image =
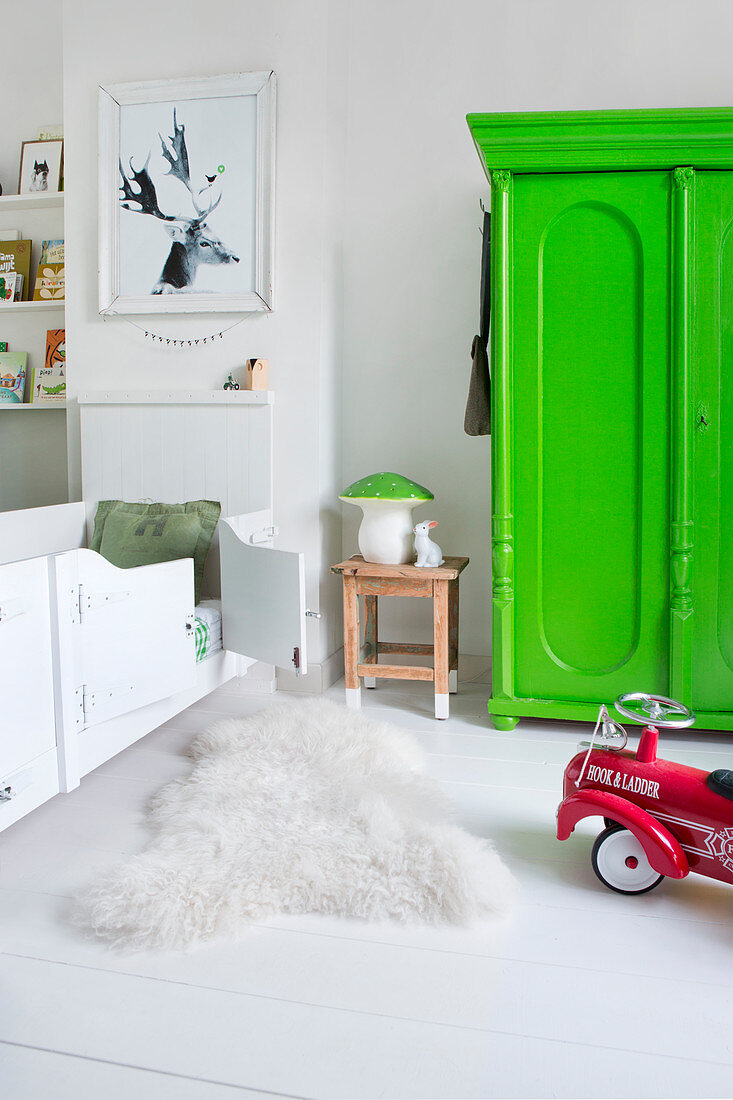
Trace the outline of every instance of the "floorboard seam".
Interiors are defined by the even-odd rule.
[[[39,958],[34,956],[2,951],[0,956],[24,959],[50,965],[61,966],[141,981],[154,981],[194,990],[202,990],[227,996],[248,997],[255,1000],[303,1007],[325,1012],[341,1012],[346,1014],[474,1033],[518,1039],[528,1039],[556,1044],[661,1058],[674,1061],[688,1062],[725,1067],[733,1067],[733,1061],[714,1061],[686,1056],[673,1055],[639,1048],[614,1046],[600,1043],[591,1043],[524,1032],[418,1018],[334,1005],[305,1001],[259,993],[233,990],[175,979],[124,971],[109,970],[84,964]]]
[[[177,1073],[173,1071],[155,1069],[142,1065],[98,1057],[0,1038],[0,1045],[42,1053],[47,1053],[80,1061],[132,1070],[158,1076],[229,1088],[245,1093],[257,1093],[271,1096],[276,1100],[311,1100],[304,1096],[279,1092],[253,1086],[238,1085],[230,1082],[209,1078]]]

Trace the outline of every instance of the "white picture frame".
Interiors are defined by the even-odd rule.
[[[61,189],[63,165],[63,139],[40,139],[22,142],[18,190],[18,195],[49,193],[58,193]]]
[[[272,311],[273,303],[275,120],[276,77],[272,70],[175,81],[151,81],[102,86],[99,91],[99,311],[101,315]]]

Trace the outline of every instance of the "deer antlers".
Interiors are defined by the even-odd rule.
[[[177,124],[176,108],[173,110],[173,125],[174,135],[168,138],[171,148],[167,147],[165,139],[159,133],[163,155],[170,165],[167,175],[172,175],[183,183],[191,196],[192,202],[197,213],[196,221],[203,221],[218,205],[221,200],[221,195],[204,210],[200,207],[191,184],[188,154],[184,136],[185,126]],[[206,188],[202,188],[199,194],[206,190],[210,190],[210,183]]]
[[[183,183],[190,195],[196,214],[195,218],[178,215],[166,215],[159,208],[155,185],[148,172],[148,166],[151,154],[149,153],[144,165],[139,172],[135,170],[130,157],[130,178],[126,174],[121,161],[119,165],[122,178],[121,190],[125,201],[120,204],[126,209],[136,212],[152,215],[161,220],[183,222],[192,226],[199,225],[220,204],[222,194],[205,209],[200,206],[191,183],[189,161],[184,132],[184,125],[177,123],[176,108],[173,109],[173,135],[167,139],[170,143],[170,149],[165,140],[159,133],[163,155],[169,165],[167,175],[171,175]],[[199,191],[199,195],[212,187],[210,183]],[[133,182],[139,189],[139,194],[135,193],[132,188]]]
[[[146,214],[150,214],[162,220],[171,221],[176,220],[174,216],[163,214],[158,205],[155,186],[147,170],[150,158],[149,154],[141,171],[137,172],[133,167],[131,157],[130,162],[131,179],[125,174],[121,159],[119,164],[122,181],[120,188],[126,201],[121,203],[122,207],[129,210]],[[134,181],[139,189],[139,195],[134,192],[131,185]],[[136,203],[136,207],[129,204]]]

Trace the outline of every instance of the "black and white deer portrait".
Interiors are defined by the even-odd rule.
[[[239,263],[239,256],[207,226],[207,219],[222,201],[219,170],[201,176],[202,187],[192,182],[184,125],[178,123],[175,107],[173,113],[173,136],[166,138],[159,134],[163,156],[168,165],[167,175],[180,182],[188,193],[194,212],[163,212],[159,207],[156,185],[149,171],[151,151],[140,171],[136,170],[130,156],[128,173],[120,160],[119,167],[122,180],[119,190],[121,207],[134,214],[148,215],[161,222],[172,243],[158,280],[151,289],[150,294],[186,293],[193,290],[199,265],[217,265]]]

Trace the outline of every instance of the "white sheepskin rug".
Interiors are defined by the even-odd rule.
[[[149,818],[154,835],[148,848],[112,872],[80,900],[80,922],[116,945],[130,947],[187,948],[218,935],[237,936],[249,923],[279,913],[326,913],[362,918],[464,923],[510,909],[515,882],[489,843],[469,834],[449,821],[449,808],[435,783],[419,773],[424,758],[414,738],[400,730],[321,699],[273,706],[247,718],[222,720],[196,738],[189,751],[195,762],[191,775],[169,783],[154,799]]]

